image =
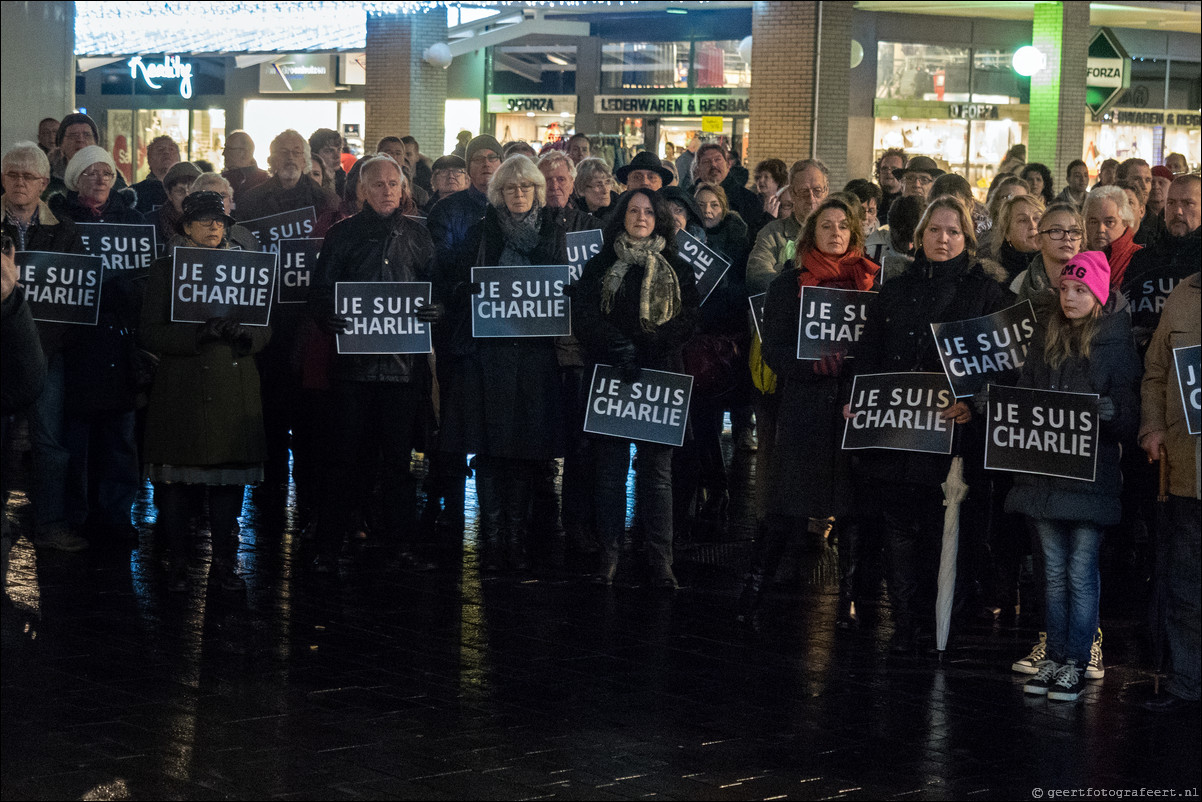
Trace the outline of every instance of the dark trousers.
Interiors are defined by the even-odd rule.
[[[230,485],[201,485],[178,483],[156,483],[154,494],[155,503],[160,513],[162,531],[166,534],[169,548],[175,558],[177,571],[186,559],[187,542],[191,533],[191,521],[194,516],[202,514],[205,501],[207,496],[213,561],[232,566],[238,550],[237,519],[242,507],[245,487]]]
[[[655,565],[672,565],[672,489],[671,484],[672,446],[639,442],[635,485],[639,504],[639,513],[645,535],[649,562]],[[597,437],[593,444],[596,474],[596,517],[598,537],[608,559],[616,559],[620,550],[627,512],[627,478],[630,461],[630,442],[616,438]]]
[[[595,478],[590,437],[585,435],[583,427],[591,374],[587,375],[583,367],[565,367],[560,371],[561,385],[568,418],[561,490],[563,527],[574,537],[577,546],[583,541],[591,542],[594,538],[594,484]]]
[[[1171,656],[1172,676],[1168,683],[1168,690],[1178,697],[1189,700],[1199,700],[1202,681],[1199,674],[1202,667],[1202,642],[1199,588],[1202,578],[1202,556],[1199,549],[1202,544],[1202,502],[1196,499],[1169,495],[1167,512],[1168,546],[1168,565],[1158,569],[1167,571],[1168,601],[1166,628]]]
[[[908,483],[898,483],[881,489],[881,513],[889,559],[888,591],[898,627],[913,628],[920,613],[932,612],[944,519],[943,493],[939,487]]]
[[[130,524],[132,507],[140,487],[140,474],[135,433],[135,412],[129,411],[68,412],[64,427],[64,444],[70,453],[66,481],[66,505],[68,524],[81,527],[90,518],[101,526]]]

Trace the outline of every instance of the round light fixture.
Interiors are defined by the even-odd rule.
[[[862,63],[864,56],[864,50],[862,45],[857,40],[851,39],[850,68],[854,69]]]
[[[1046,56],[1034,46],[1024,46],[1015,51],[1012,60],[1012,67],[1018,74],[1027,77],[1033,76],[1045,67],[1047,63]]]

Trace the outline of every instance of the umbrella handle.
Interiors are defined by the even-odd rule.
[[[1168,501],[1169,489],[1169,465],[1166,445],[1162,443],[1159,447],[1159,474],[1158,501],[1163,503]]]

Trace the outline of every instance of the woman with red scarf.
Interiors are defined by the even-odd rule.
[[[834,351],[814,362],[796,358],[802,288],[809,286],[851,290],[872,290],[881,267],[865,257],[861,210],[841,197],[829,197],[807,219],[797,243],[795,259],[786,264],[769,288],[761,333],[764,360],[777,375],[781,401],[773,461],[766,477],[757,477],[758,492],[767,492],[767,514],[757,540],[752,569],[745,581],[739,615],[741,621],[757,627],[760,607],[791,532],[806,530],[809,519],[841,518],[850,491],[847,467],[840,448],[843,419],[840,408],[843,350]],[[848,612],[841,609],[841,618],[849,624]]]

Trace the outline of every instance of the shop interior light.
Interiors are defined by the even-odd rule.
[[[684,15],[688,13],[687,9],[680,7],[670,7],[665,10],[669,14]]]
[[[1021,47],[1015,51],[1012,60],[1013,69],[1020,75],[1027,77],[1033,76],[1045,67],[1047,63],[1046,57],[1038,48],[1029,45]]]

